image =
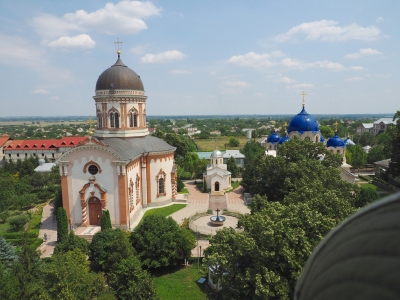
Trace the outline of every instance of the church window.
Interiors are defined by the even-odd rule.
[[[119,125],[119,115],[118,110],[117,112],[114,108],[110,113],[109,115],[110,117],[110,127],[113,128],[117,128],[121,127]]]
[[[337,153],[338,154],[340,154],[340,150],[338,148]]]
[[[166,194],[165,182],[166,176],[166,174],[161,168],[160,171],[156,177],[157,183],[157,197],[161,196],[165,196]]]
[[[136,175],[135,188],[136,186],[136,203],[137,205],[140,201],[140,192],[139,185],[140,179],[138,175]]]
[[[90,165],[88,168],[89,173],[92,175],[96,175],[98,172],[98,167],[95,165]]]
[[[136,110],[134,110],[129,112],[129,125],[131,128],[134,127],[138,127],[138,115]]]
[[[164,194],[164,178],[160,178],[159,181],[159,194]]]
[[[103,123],[102,116],[100,111],[97,111],[97,128],[103,128]]]
[[[305,137],[305,140],[310,141],[310,137]]]
[[[130,183],[128,193],[129,191],[129,204],[130,210],[131,212],[134,208],[134,185],[132,179],[130,179]]]

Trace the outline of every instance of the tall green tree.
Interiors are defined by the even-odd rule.
[[[110,215],[109,210],[104,210],[102,215],[101,222],[101,230],[113,229],[112,228],[112,227]]]
[[[231,147],[239,147],[240,143],[239,140],[234,137],[230,137],[228,144]]]
[[[367,161],[367,154],[364,150],[362,146],[359,144],[356,145],[348,147],[348,152],[349,150],[352,154],[352,166],[359,169],[360,167],[365,165]]]
[[[383,160],[387,158],[384,152],[384,150],[382,146],[381,145],[377,145],[377,146],[371,148],[371,149],[367,155],[367,163],[371,164],[375,162]]]
[[[122,260],[116,265],[112,269],[108,274],[108,282],[109,284],[115,292],[117,299],[124,300],[134,299],[143,300],[152,300],[158,299],[154,283],[149,272],[142,269],[141,264],[137,257],[131,256]]]
[[[227,168],[230,173],[231,171],[231,177],[234,178],[238,177],[238,176],[240,172],[240,168],[237,166],[235,158],[232,156],[228,159],[227,164]]]
[[[59,207],[57,211],[57,240],[58,242],[62,242],[68,235],[68,221],[66,211],[64,208],[60,207]]]
[[[18,258],[15,247],[10,243],[5,240],[4,237],[0,237],[0,262],[2,262],[5,267],[10,268],[18,259]]]
[[[219,231],[210,241],[211,245],[205,252],[206,264],[217,268],[217,273],[225,273],[219,279],[224,291],[218,295],[223,299],[292,299],[295,283],[307,259],[317,244],[326,233],[336,225],[334,219],[325,217],[302,203],[286,205],[276,202],[265,202],[266,206],[260,210],[250,215],[244,215],[239,218],[238,225],[244,230],[238,233],[232,228],[225,228]]]
[[[36,299],[95,299],[109,295],[108,299],[115,299],[115,298],[110,290],[107,286],[105,276],[101,273],[90,272],[89,263],[86,258],[86,254],[77,249],[73,250],[62,254],[57,254],[53,255],[49,263],[43,264],[40,269],[40,281],[44,288]]]
[[[193,233],[186,229],[179,226],[171,217],[167,217],[154,215],[150,215],[145,217],[132,233],[131,238],[132,245],[136,251],[139,258],[144,266],[151,268],[175,265],[179,264],[191,255],[191,251],[195,246],[195,239]]]
[[[117,264],[122,260],[136,254],[129,240],[129,234],[123,230],[116,228],[118,229],[110,229],[98,232],[93,238],[89,248],[90,253],[89,258],[92,262],[95,269],[103,271],[107,273]]]

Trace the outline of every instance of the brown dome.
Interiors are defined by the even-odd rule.
[[[125,65],[123,63],[120,58],[120,55],[118,55],[118,59],[114,65],[104,71],[99,77],[96,84],[96,90],[122,89],[137,90],[144,91],[143,83],[138,75],[132,70]]]

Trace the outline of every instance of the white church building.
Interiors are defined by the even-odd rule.
[[[94,133],[58,158],[56,162],[60,166],[63,206],[66,210],[70,225],[78,226],[99,225],[103,210],[109,210],[113,227],[124,229],[129,229],[144,207],[155,206],[166,204],[174,200],[177,194],[177,173],[174,157],[175,148],[159,138],[150,135],[146,123],[146,103],[147,97],[140,77],[120,60],[120,50],[115,64],[103,72],[97,80],[94,99],[96,108],[97,127]]]
[[[206,170],[203,174],[203,182],[205,182],[208,190],[210,190],[211,195],[224,195],[225,191],[229,190],[231,187],[231,173],[227,169],[227,164],[223,164],[223,157],[222,153],[218,150],[214,150],[211,155],[210,160],[210,164],[208,164]]]

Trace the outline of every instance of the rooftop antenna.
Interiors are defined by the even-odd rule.
[[[302,105],[304,108],[305,104],[305,99],[304,98],[307,94],[303,91],[301,95],[302,95]]]

